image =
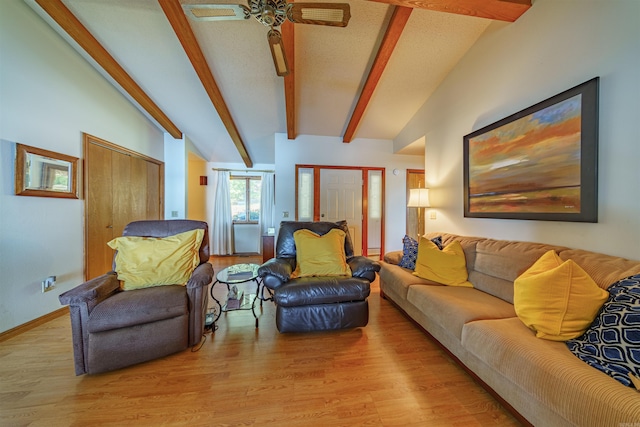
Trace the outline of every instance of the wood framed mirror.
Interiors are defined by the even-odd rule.
[[[50,151],[17,143],[16,148],[15,183],[15,195],[26,196],[69,198],[78,199],[78,158]]]

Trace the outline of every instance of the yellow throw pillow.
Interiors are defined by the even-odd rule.
[[[204,229],[198,229],[162,238],[156,238],[132,236],[125,236],[116,238],[107,243],[112,249],[117,250],[115,261],[118,278],[122,283],[121,287],[124,291],[162,285],[186,284],[194,270],[200,264],[199,250],[204,234]]]
[[[301,229],[296,231],[293,235],[296,247],[296,254],[297,266],[291,277],[330,276],[351,276],[352,272],[346,261],[344,245],[346,233],[338,229],[332,229],[327,233],[321,236],[307,229]]]
[[[463,249],[461,245],[458,241],[454,241],[441,250],[431,240],[421,237],[418,247],[418,252],[415,269],[413,274],[419,277],[439,283],[451,286],[474,287],[468,280],[468,273],[466,267],[466,261]]]
[[[581,336],[593,321],[599,310],[609,296],[608,292],[600,288],[582,268],[572,260],[563,261],[554,251],[550,250],[544,254],[527,270],[514,281],[514,306],[516,313],[526,326],[535,331],[537,337],[555,341],[564,341]]]

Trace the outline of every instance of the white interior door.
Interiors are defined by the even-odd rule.
[[[363,182],[361,170],[332,169],[321,169],[320,174],[320,217],[321,221],[333,221],[346,220],[348,224],[354,247],[354,255],[362,255],[362,188]]]

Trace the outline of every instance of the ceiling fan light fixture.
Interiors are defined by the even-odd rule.
[[[274,25],[276,22],[276,13],[275,9],[271,6],[269,5],[265,5],[265,6],[261,12],[261,17],[264,23],[270,26]]]
[[[281,33],[277,30],[271,29],[268,34],[268,40],[277,75],[280,76],[285,76],[289,74],[289,69],[288,64],[285,53]]]
[[[250,14],[254,16],[256,20],[270,28],[280,26],[285,21],[287,5],[286,0],[249,0],[249,6]]]

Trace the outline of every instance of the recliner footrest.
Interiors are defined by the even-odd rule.
[[[278,306],[276,313],[276,324],[278,331],[282,333],[289,332],[306,332],[348,329],[367,326],[369,317],[368,302],[364,301],[347,302],[331,304],[305,305],[306,306],[288,307]]]
[[[278,306],[291,307],[310,305],[325,304],[365,300],[370,295],[370,284],[368,280],[357,278],[348,278],[338,276],[334,277],[308,277],[292,280],[285,285],[275,290],[274,300]]]

